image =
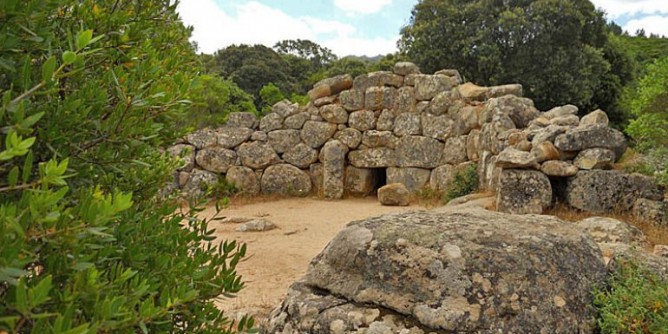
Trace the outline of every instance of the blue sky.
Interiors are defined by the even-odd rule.
[[[210,53],[232,44],[262,44],[272,47],[276,42],[287,39],[308,39],[331,49],[340,57],[348,55],[363,55],[372,56],[394,52],[401,27],[408,23],[411,10],[418,0],[181,0],[179,11],[185,23],[194,27],[193,40],[197,42],[201,52]],[[652,32],[668,36],[668,0],[591,0],[596,6],[606,11],[608,18],[617,22],[632,33],[641,28],[645,29],[648,34]]]

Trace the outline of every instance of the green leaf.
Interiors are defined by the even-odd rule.
[[[148,330],[144,322],[143,321],[139,323],[139,326],[141,330],[144,334],[148,334]]]
[[[18,182],[19,170],[18,166],[14,166],[10,171],[8,176],[8,180],[9,186],[16,186],[16,185]]]
[[[23,151],[26,150],[27,150],[31,147],[32,147],[36,140],[36,137],[31,137],[21,141],[18,146],[19,149]]]
[[[93,31],[89,29],[81,32],[79,32],[78,36],[77,34],[76,43],[77,50],[80,50],[84,48],[91,42]]]
[[[53,75],[55,71],[56,67],[56,60],[55,56],[51,56],[42,66],[42,80],[46,82],[49,82],[53,80]]]
[[[26,315],[29,311],[27,294],[27,290],[24,279],[20,279],[16,288],[16,293],[15,297],[16,301],[16,308],[20,313]]]
[[[40,112],[38,113],[30,116],[23,120],[20,125],[25,128],[29,128],[31,127],[41,119],[45,114],[44,112]]]
[[[22,179],[22,183],[27,183],[31,174],[32,169],[34,161],[33,151],[30,151],[26,156],[23,167]]]
[[[65,64],[69,65],[75,62],[77,58],[77,56],[74,52],[70,51],[65,51],[62,55],[62,59]]]
[[[28,293],[30,297],[30,304],[31,308],[35,308],[44,303],[50,299],[49,294],[52,287],[52,276],[48,276],[43,279],[34,287],[30,289]]]

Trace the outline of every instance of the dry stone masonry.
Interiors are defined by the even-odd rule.
[[[498,210],[511,213],[540,213],[559,199],[578,209],[592,211],[632,210],[648,212],[666,222],[668,207],[663,200],[664,189],[657,187],[650,178],[610,170],[628,147],[624,135],[609,126],[606,113],[598,109],[580,119],[577,106],[567,105],[543,112],[537,110],[531,100],[522,97],[522,87],[517,84],[483,88],[471,83],[463,83],[457,70],[441,70],[432,75],[424,74],[412,63],[399,62],[392,72],[374,72],[353,78],[349,75],[341,75],[318,82],[308,94],[310,101],[305,107],[284,100],[273,106],[271,113],[259,119],[249,113],[232,113],[223,128],[198,130],[168,151],[185,159],[175,179],[179,189],[196,194],[207,184],[222,178],[248,194],[272,194],[303,195],[313,193],[329,199],[338,199],[348,195],[368,195],[386,184],[401,183],[412,193],[426,187],[442,192],[452,181],[454,173],[477,163],[482,189],[496,191]]]

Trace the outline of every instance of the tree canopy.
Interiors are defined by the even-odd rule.
[[[595,103],[605,100],[597,94],[612,94],[605,89],[607,81],[618,74],[606,57],[605,48],[608,41],[606,24],[603,14],[595,9],[592,3],[587,0],[422,0],[414,7],[409,24],[401,32],[400,49],[427,72],[445,68],[457,68],[469,80],[480,84],[489,85],[516,82],[522,83],[529,98],[533,98],[539,108],[544,109],[563,104],[572,103],[584,108],[607,107]]]

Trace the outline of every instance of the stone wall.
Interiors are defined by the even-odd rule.
[[[232,113],[223,128],[196,131],[168,151],[185,157],[186,162],[176,177],[177,186],[187,192],[198,192],[203,183],[210,183],[221,177],[247,193],[302,195],[312,193],[330,199],[339,199],[346,195],[363,195],[373,193],[379,182],[402,183],[413,192],[426,187],[442,192],[452,180],[454,173],[477,163],[482,188],[496,191],[498,210],[513,213],[540,213],[559,197],[580,210],[607,211],[617,208],[632,209],[637,198],[644,198],[656,205],[662,205],[663,191],[646,178],[610,170],[626,149],[626,141],[622,133],[609,127],[606,113],[598,110],[579,119],[577,106],[567,105],[543,112],[537,110],[531,100],[523,97],[521,85],[483,87],[464,82],[456,70],[443,70],[431,75],[424,74],[412,63],[396,63],[393,72],[374,72],[354,78],[344,75],[326,79],[316,84],[308,94],[311,102],[303,107],[284,101],[273,106],[272,112],[259,120],[249,113]]]

